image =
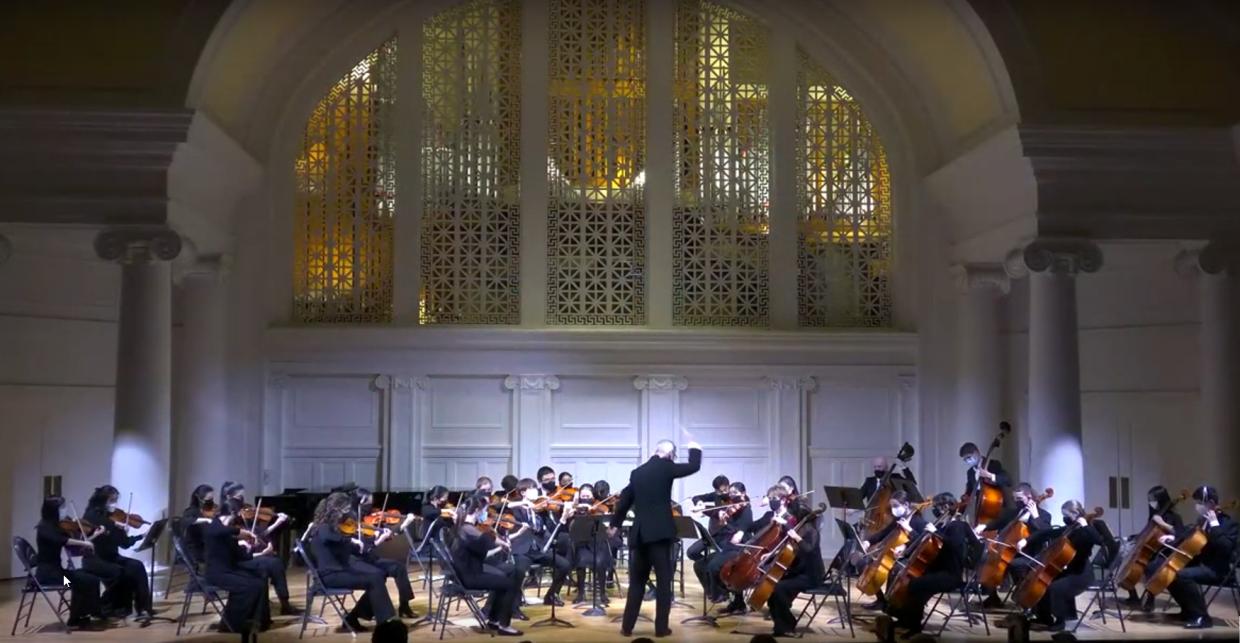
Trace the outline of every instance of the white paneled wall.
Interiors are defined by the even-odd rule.
[[[415,427],[415,443],[420,445],[421,467],[415,458],[415,471],[419,472],[420,487],[443,483],[451,488],[472,487],[479,476],[486,475],[497,481],[511,469],[513,443],[512,390],[506,387],[504,377],[470,376],[457,377],[437,376],[427,378],[428,400],[422,419]],[[393,486],[402,486],[395,480]]]
[[[324,489],[350,481],[373,486],[380,482],[384,430],[381,424],[381,389],[375,385],[375,377],[367,375],[301,375],[289,378],[275,392],[279,412],[278,425],[281,441],[281,488]]]
[[[558,471],[571,471],[577,484],[605,480],[618,483],[627,479],[629,472],[642,461],[641,391],[636,388],[631,377],[560,377],[560,388],[552,394],[552,408],[548,459],[543,460]],[[532,477],[533,471],[522,471],[520,475]]]

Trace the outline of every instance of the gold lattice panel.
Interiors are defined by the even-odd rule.
[[[644,176],[646,137],[646,62],[645,3],[639,0],[551,0],[549,16],[549,190],[547,323],[552,324],[605,325],[637,325],[645,323],[645,243]]]
[[[733,10],[698,0],[677,0],[674,74],[677,186],[673,226],[673,320],[676,325],[730,326],[767,326],[769,319],[768,251],[770,176],[770,127],[768,118],[769,32],[762,24]]]
[[[422,223],[420,320],[429,324],[515,324],[520,322],[519,259],[520,231],[520,4],[518,0],[478,0],[438,13],[424,24],[422,62],[423,111],[422,172],[424,195]]]
[[[892,310],[890,287],[892,217],[890,172],[882,144],[854,98],[825,71],[799,52],[798,79],[798,165],[803,171],[799,173],[798,296],[799,325],[807,327],[889,327]]]
[[[307,122],[300,152],[293,166],[296,178],[294,253],[294,320],[308,323],[386,322],[391,320],[393,292],[393,220],[396,195],[393,135],[390,123],[395,93],[396,45],[394,38],[372,52],[332,86],[315,108]]]

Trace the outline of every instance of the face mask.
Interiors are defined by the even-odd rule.
[[[1203,515],[1207,514],[1209,510],[1207,506],[1198,502],[1195,506],[1196,511],[1199,515]]]
[[[1156,501],[1149,501],[1149,505],[1151,509],[1157,510],[1159,507],[1159,503]]]
[[[113,502],[109,502],[106,506],[109,512],[113,511],[117,509],[117,503]]]
[[[879,478],[883,477],[886,473],[885,470],[881,469],[875,469],[874,472],[874,477]]]
[[[908,508],[902,506],[898,506],[892,509],[892,515],[896,518],[902,518],[908,515]]]
[[[547,493],[551,492],[555,490],[556,486],[554,481],[546,481],[542,483],[542,487]]]
[[[1067,525],[1075,522],[1076,518],[1073,514],[1067,513],[1062,514],[1064,524]]]
[[[538,497],[537,491],[535,489],[531,488],[524,491],[524,500],[532,501]]]
[[[780,510],[781,504],[781,499],[777,498],[773,498],[769,500],[769,504],[772,511],[777,512]]]
[[[968,456],[964,461],[968,467],[977,467],[981,460],[976,456]]]

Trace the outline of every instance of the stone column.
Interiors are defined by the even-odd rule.
[[[1176,260],[1177,270],[1182,274],[1197,275],[1200,323],[1199,340],[1200,404],[1199,428],[1201,437],[1210,447],[1202,455],[1215,454],[1206,464],[1203,476],[1219,487],[1223,497],[1233,497],[1240,492],[1240,473],[1231,460],[1240,448],[1240,246],[1213,242],[1200,250],[1181,253]]]
[[[958,448],[965,442],[973,442],[984,450],[996,432],[1001,413],[1002,385],[1004,348],[999,335],[1000,299],[1010,291],[1010,281],[1002,265],[997,264],[968,264],[953,266],[952,272],[958,286],[956,356],[955,421],[951,439],[938,445],[939,466],[958,463]]]
[[[1080,377],[1076,293],[1076,274],[1096,272],[1102,265],[1102,252],[1090,241],[1070,239],[1047,239],[1035,241],[1021,250],[1017,261],[1008,262],[1017,273],[1028,271],[1030,282],[1029,326],[1029,412],[1028,425],[1031,470],[1025,477],[1038,487],[1049,486],[1055,488],[1055,498],[1084,500],[1085,479],[1081,420]]]
[[[111,481],[121,492],[123,505],[128,505],[128,494],[133,493],[133,511],[152,521],[166,514],[170,502],[171,387],[171,292],[170,261],[180,253],[181,238],[168,229],[122,229],[103,232],[96,237],[95,248],[99,258],[121,262],[122,279],[117,338],[117,369],[115,385],[114,442],[111,457]]]
[[[235,479],[240,472],[230,461],[231,456],[225,445],[239,446],[229,427],[227,380],[227,290],[225,281],[231,257],[217,256],[203,258],[178,273],[181,335],[174,363],[177,380],[175,386],[175,410],[174,507],[187,500],[190,492],[198,484],[217,486],[227,479]]]

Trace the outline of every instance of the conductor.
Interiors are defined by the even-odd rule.
[[[676,445],[668,439],[657,443],[651,458],[631,473],[629,485],[622,491],[611,522],[610,532],[614,536],[631,508],[635,515],[629,534],[629,544],[631,556],[628,593],[620,634],[630,637],[640,609],[652,565],[656,576],[656,637],[671,635],[668,621],[672,598],[674,563],[672,555],[676,532],[671,509],[671,491],[673,480],[691,475],[701,468],[702,448],[695,442],[688,442],[689,463],[676,463]]]

